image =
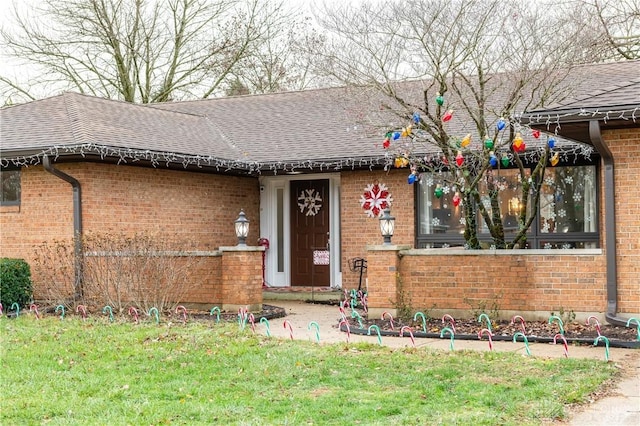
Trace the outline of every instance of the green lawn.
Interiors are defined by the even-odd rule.
[[[539,424],[544,420],[563,418],[564,404],[579,402],[616,374],[614,366],[603,361],[572,359],[537,359],[509,353],[456,351],[444,352],[421,349],[396,350],[367,344],[318,345],[310,342],[282,340],[253,335],[250,328],[240,331],[237,324],[194,323],[167,325],[119,323],[51,317],[37,320],[29,315],[15,319],[0,318],[2,383],[0,425],[48,424],[53,425],[91,424],[111,425],[204,424],[280,425],[321,424],[435,424],[452,425]]]

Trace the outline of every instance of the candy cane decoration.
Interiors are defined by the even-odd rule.
[[[487,335],[489,343],[489,347],[492,352],[493,348],[492,337],[492,333],[489,329],[485,328],[478,332],[478,337],[481,341],[482,337],[482,335],[485,334]]]
[[[343,306],[340,306],[339,309],[341,315],[341,319],[346,320],[347,318],[346,313]]]
[[[153,307],[151,308],[150,308],[147,314],[150,318],[153,312],[154,316],[155,314],[156,324],[159,324],[159,313],[157,308]]]
[[[564,335],[565,332],[563,327],[563,323],[562,319],[557,316],[553,315],[549,317],[548,324],[552,324],[555,320],[558,323],[559,329],[561,335]]]
[[[629,328],[632,321],[636,323],[637,329],[637,340],[640,341],[640,320],[637,319],[632,317],[633,318],[629,318],[626,324],[627,328],[628,326]]]
[[[14,308],[16,312],[16,318],[18,318],[20,313],[20,308],[19,304],[14,302],[11,306],[12,311]]]
[[[248,318],[248,320],[251,326],[252,332],[255,333],[255,317],[253,313],[249,313]]]
[[[136,324],[138,324],[139,320],[139,315],[138,311],[135,307],[131,306],[128,310],[128,314],[132,316],[134,319]]]
[[[525,335],[526,335],[526,328],[525,321],[523,317],[519,315],[516,315],[512,317],[511,321],[511,325],[515,325],[515,321],[517,320],[521,323],[520,324],[522,330],[522,334]]]
[[[220,308],[216,306],[217,307],[213,307],[210,311],[210,316],[212,316],[215,312],[216,314],[216,323],[219,323],[220,321],[220,312],[221,314]]]
[[[3,306],[1,302],[0,304],[0,316],[4,315],[3,314]]]
[[[412,330],[409,326],[405,326],[401,327],[399,335],[401,336],[399,337],[403,337],[404,330],[405,331],[407,331],[411,340],[413,346],[415,349],[415,340],[413,335]]]
[[[315,332],[316,340],[317,343],[320,343],[319,325],[317,322],[313,321],[311,321],[308,325],[308,330],[309,330],[313,327],[315,328]]]
[[[347,320],[343,319],[344,320],[341,320],[339,324],[339,329],[344,324],[346,328],[347,343],[351,342],[350,341],[350,329],[349,324]]]
[[[450,335],[450,350],[453,351],[454,349],[454,345],[455,331],[452,329],[448,327],[444,327],[441,331],[440,336],[440,338],[444,338],[445,333],[449,333]]]
[[[596,329],[598,336],[601,336],[601,331],[600,324],[596,316],[589,316],[586,321],[585,325],[589,326],[592,319],[594,320]]]
[[[442,318],[442,324],[445,325],[449,326],[453,332],[454,334],[455,332],[455,320],[451,315],[447,314],[445,314]]]
[[[372,325],[370,326],[369,326],[367,334],[370,335],[371,335],[371,331],[373,328],[376,332],[379,345],[382,345],[381,335],[380,328],[376,325]]]
[[[245,308],[239,308],[238,313],[238,321],[240,329],[243,330],[245,329],[248,319],[248,310]]]
[[[609,339],[604,336],[600,335],[594,340],[594,346],[597,346],[599,340],[603,340],[605,343],[605,361],[609,362]]]
[[[266,329],[266,333],[267,337],[271,337],[270,329],[270,325],[268,319],[264,317],[262,317],[259,322],[264,324]]]
[[[180,312],[178,311],[182,312],[183,323],[186,324],[187,320],[187,311],[185,307],[181,305],[180,305],[176,307],[175,312],[177,314]]]
[[[107,305],[103,307],[102,312],[104,315],[107,311],[109,312],[109,316],[110,322],[113,322],[114,320],[113,311],[111,306]]]
[[[485,319],[487,324],[487,325],[486,329],[491,333],[492,331],[491,322],[487,314],[483,313],[478,317],[478,322],[482,323],[482,319]]]
[[[566,340],[563,334],[562,334],[559,333],[554,336],[554,344],[557,344],[557,339],[558,337],[562,339],[564,347],[564,354],[567,359],[568,357],[568,345]]]
[[[525,345],[525,349],[528,356],[531,356],[531,353],[529,347],[528,340],[525,334],[520,332],[518,332],[514,334],[513,338],[513,342],[515,343],[517,342],[517,338],[521,336]]]
[[[30,311],[33,312],[34,312],[36,319],[40,320],[40,315],[38,311],[38,308],[36,304],[31,304],[30,307]]]
[[[351,317],[357,319],[360,328],[364,328],[362,320],[362,318],[358,312],[354,310],[351,313]]]
[[[426,335],[427,330],[426,329],[426,318],[423,312],[416,312],[416,313],[413,318],[413,321],[416,321],[418,317],[421,317],[422,323],[423,331]]]
[[[382,313],[381,318],[383,321],[385,318],[386,315],[389,318],[391,330],[394,330],[394,326],[393,317],[389,312],[386,311]]]
[[[58,305],[55,309],[54,313],[55,312],[56,313],[60,310],[61,312],[60,319],[63,320],[65,315],[65,309],[64,305]]]
[[[368,297],[366,293],[362,293],[361,299],[361,303],[363,308],[363,310],[366,314],[368,311]]]
[[[76,309],[76,313],[81,313],[81,316],[83,320],[86,320],[87,315],[86,308],[84,305],[78,305]]]
[[[283,326],[286,330],[288,326],[289,331],[289,335],[291,340],[293,340],[293,329],[291,323],[287,320],[286,319],[283,323]]]

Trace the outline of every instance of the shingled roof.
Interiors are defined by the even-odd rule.
[[[66,158],[95,158],[102,161],[133,162],[154,166],[192,167],[247,173],[264,171],[321,170],[383,166],[390,163],[389,153],[381,147],[382,129],[399,123],[380,109],[380,101],[364,92],[347,88],[331,88],[293,92],[146,105],[138,105],[72,93],[66,93],[46,99],[0,109],[1,138],[0,163],[3,167],[38,164],[44,154]],[[614,107],[629,111],[640,106],[640,60],[618,63],[587,65],[575,69],[570,80],[573,98],[543,111],[535,111],[524,116],[533,123],[540,123],[560,111],[572,111],[574,115],[595,108]],[[404,90],[421,95],[422,82],[403,83]]]

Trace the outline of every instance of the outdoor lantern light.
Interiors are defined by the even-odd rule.
[[[249,229],[249,220],[247,219],[243,210],[241,210],[238,217],[234,222],[235,226],[235,232],[238,239],[238,246],[246,246],[246,239],[248,235]]]
[[[395,224],[395,218],[390,215],[390,208],[385,208],[383,213],[379,220],[380,220],[380,230],[382,235],[384,239],[383,244],[386,245],[391,245],[391,237],[393,236]]]

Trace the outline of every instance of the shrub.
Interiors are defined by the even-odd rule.
[[[25,261],[21,259],[0,258],[0,301],[7,310],[15,303],[22,307],[32,300],[32,289],[31,274],[29,264]]]

